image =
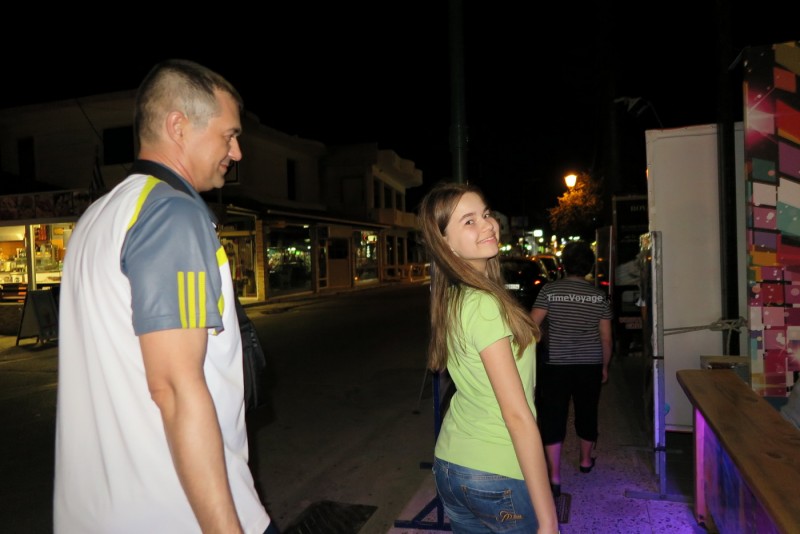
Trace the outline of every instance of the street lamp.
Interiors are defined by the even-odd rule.
[[[575,185],[577,180],[577,176],[574,174],[570,174],[564,177],[567,187],[571,190]]]

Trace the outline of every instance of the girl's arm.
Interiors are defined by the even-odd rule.
[[[527,403],[524,391],[511,348],[510,338],[504,337],[479,352],[501,410],[502,415],[508,430],[540,525],[539,534],[556,534],[558,530],[558,523],[554,500],[550,488],[544,449],[535,418]]]

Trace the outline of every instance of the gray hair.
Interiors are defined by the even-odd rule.
[[[156,140],[158,136],[158,125],[161,119],[174,110],[185,114],[192,124],[201,127],[205,126],[212,117],[216,116],[219,112],[215,91],[222,91],[231,95],[237,103],[241,113],[243,106],[242,98],[230,82],[217,73],[195,62],[178,59],[169,59],[154,66],[141,83],[137,92],[135,105],[134,128],[138,142]]]

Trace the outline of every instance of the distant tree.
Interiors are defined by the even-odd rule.
[[[556,234],[562,236],[570,236],[575,235],[592,240],[598,217],[601,213],[603,206],[601,184],[586,173],[580,173],[575,185],[558,198],[558,206],[549,209],[549,220],[551,227]]]

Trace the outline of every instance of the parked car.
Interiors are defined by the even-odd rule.
[[[549,281],[548,273],[542,263],[530,257],[510,256],[503,256],[499,259],[506,287],[522,305],[525,309],[530,310],[543,285]]]
[[[553,281],[563,278],[565,274],[564,270],[559,257],[552,254],[540,254],[536,256],[545,266],[548,272],[550,280]]]

